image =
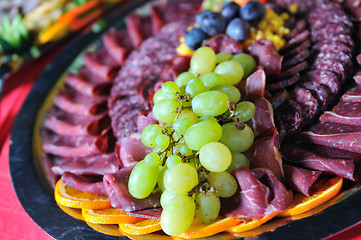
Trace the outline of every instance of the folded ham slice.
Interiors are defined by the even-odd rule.
[[[131,196],[128,190],[128,183],[130,174],[132,170],[132,167],[126,167],[128,168],[123,168],[113,174],[108,174],[104,175],[103,181],[104,181],[110,202],[112,207],[123,210],[123,211],[130,212],[147,209],[151,209],[160,207],[160,192],[153,193],[145,199],[137,199]]]
[[[322,173],[321,171],[318,171],[301,168],[289,165],[284,164],[283,167],[285,174],[286,183],[294,190],[303,194],[307,196],[310,196],[310,190],[313,185]]]
[[[74,188],[80,191],[87,192],[100,195],[107,196],[107,192],[105,188],[104,182],[103,182],[101,177],[99,176],[86,176],[88,177],[73,174],[71,173],[65,173],[62,177],[62,182],[66,185],[70,187]]]
[[[229,198],[222,199],[221,204],[221,211],[222,215],[243,218],[259,219],[268,215],[274,212],[280,212],[287,208],[292,201],[292,197],[285,187],[270,170],[263,168],[257,168],[250,170],[246,168],[241,168],[233,171],[232,173],[238,182],[239,188],[235,195]]]

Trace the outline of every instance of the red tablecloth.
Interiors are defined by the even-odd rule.
[[[5,240],[29,240],[47,240],[52,238],[33,222],[22,207],[16,196],[12,186],[9,170],[9,143],[11,128],[14,120],[32,86],[37,78],[45,67],[56,55],[62,48],[58,48],[57,50],[35,61],[28,64],[8,78],[5,83],[0,105],[0,164],[0,239]],[[348,229],[327,239],[328,240],[361,240],[361,223],[360,223]]]

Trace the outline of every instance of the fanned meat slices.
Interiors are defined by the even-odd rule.
[[[62,182],[66,185],[70,187],[74,188],[80,191],[87,192],[100,195],[107,196],[108,194],[105,187],[104,183],[102,179],[102,176],[87,176],[87,177],[74,174],[70,173],[65,173],[62,177]]]
[[[102,38],[102,39],[104,46],[109,54],[120,64],[124,63],[124,62],[127,57],[129,53],[134,47],[130,39],[127,31],[125,30],[115,31],[117,30],[110,30],[110,31],[104,34]]]
[[[345,102],[341,101],[331,110],[333,111],[327,111],[320,117],[320,121],[329,122],[339,123],[352,125],[361,126],[361,102]]]

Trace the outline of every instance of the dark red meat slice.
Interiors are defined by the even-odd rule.
[[[335,158],[325,157],[321,155],[317,152],[312,151],[306,146],[287,144],[283,144],[281,151],[283,160],[290,162],[298,166],[306,168],[325,172],[331,174],[336,175],[352,180],[356,180],[355,171],[355,165],[353,160],[346,159],[342,158]]]
[[[292,200],[292,198],[282,183],[274,176],[270,170],[266,169],[254,169],[251,171],[246,168],[241,168],[233,171],[233,174],[239,184],[239,188],[235,195],[229,198],[222,199],[221,206],[221,215],[243,218],[248,218],[259,219],[276,211],[282,211],[288,207]]]
[[[333,60],[319,58],[315,60],[316,61],[312,64],[312,68],[313,70],[328,71],[333,72],[337,77],[341,84],[345,82],[346,78],[345,73],[345,69],[341,63]]]
[[[353,64],[351,59],[351,55],[345,54],[347,53],[330,51],[324,51],[326,52],[321,52],[316,55],[316,61],[317,59],[328,60],[333,61],[341,63],[344,68],[346,72],[346,74],[350,74],[349,75],[353,72]]]
[[[115,173],[120,167],[120,163],[119,159],[115,155],[115,153],[111,153],[107,154],[99,154],[90,156],[80,157],[64,157],[56,156],[50,157],[54,164],[52,167],[53,172],[58,175],[62,175],[67,172],[79,175],[103,175],[109,173]]]
[[[336,96],[339,92],[341,87],[340,86],[340,82],[339,82],[337,77],[333,72],[327,71],[314,70],[309,72],[305,75],[305,80],[307,81],[320,83],[318,84],[328,87],[329,90],[331,94],[331,98],[332,96]]]
[[[313,121],[316,117],[318,113],[319,108],[318,107],[318,103],[317,99],[315,99],[310,91],[304,88],[300,87],[295,87],[290,94],[294,101],[298,102],[301,107],[302,111],[302,117],[303,125],[306,125]]]
[[[281,53],[287,52],[294,48],[298,46],[309,39],[310,37],[310,33],[308,29],[305,30],[298,34],[293,38],[288,41],[286,45],[282,48]]]
[[[283,89],[272,93],[272,97],[270,101],[272,105],[273,109],[275,109],[279,106],[287,99],[289,95],[286,89]]]
[[[304,142],[312,143],[340,149],[353,152],[361,153],[361,127],[357,126],[325,122],[321,122],[312,126],[308,131],[298,134],[298,139]]]
[[[66,185],[76,189],[80,191],[87,192],[100,195],[107,196],[108,194],[105,188],[104,182],[102,181],[102,177],[96,176],[89,177],[81,176],[70,173],[65,173],[62,177],[62,182]]]
[[[118,72],[120,68],[120,64],[109,54],[105,48],[102,49],[94,53],[89,52],[84,54],[83,57],[85,64],[89,71],[103,79],[112,79]]]
[[[359,71],[356,73],[355,74],[353,77],[354,81],[359,85],[361,85],[361,71]]]
[[[305,30],[307,27],[307,22],[303,19],[301,19],[297,21],[295,26],[293,26],[289,34],[288,33],[285,37],[286,40],[289,40],[293,38],[301,32]]]
[[[306,60],[311,54],[311,52],[307,49],[304,50],[300,52],[296,55],[294,56],[290,59],[282,62],[282,71],[291,67]]]
[[[287,185],[291,186],[292,188],[293,189],[307,196],[310,196],[310,190],[313,185],[322,173],[321,171],[318,171],[301,168],[289,165],[284,164],[283,167],[285,174]]]
[[[252,129],[256,138],[258,136],[260,135],[269,129],[275,127],[274,121],[273,118],[273,111],[271,103],[265,98],[263,97],[259,97],[253,100],[256,107],[256,111],[254,115],[251,119],[246,122]]]
[[[263,66],[266,75],[275,75],[279,74],[281,70],[282,58],[277,51],[273,42],[266,39],[262,39],[254,42],[249,46],[248,50],[251,56],[252,55],[256,59],[259,65]]]
[[[122,168],[117,172],[113,174],[108,174],[104,175],[103,181],[104,181],[110,202],[112,207],[128,212],[137,211],[139,210],[156,208],[160,207],[160,192],[153,193],[145,199],[137,199],[131,196],[128,190],[128,183],[130,174],[132,170],[132,166],[127,168]]]
[[[283,60],[285,61],[291,59],[298,54],[303,51],[308,49],[311,45],[311,42],[308,40],[307,40],[303,42],[303,43],[296,47],[287,51],[279,51],[282,52]]]
[[[139,210],[131,212],[127,212],[127,215],[137,217],[149,219],[154,219],[160,221],[161,219],[161,214],[163,210],[160,206],[159,208],[149,209]]]
[[[349,55],[352,53],[352,50],[347,46],[343,43],[335,41],[333,42],[319,42],[315,43],[312,47],[313,50],[317,52],[325,52],[329,51],[336,52],[341,52],[345,53]]]
[[[251,168],[266,168],[270,170],[280,181],[284,182],[284,174],[282,166],[282,159],[281,155],[278,150],[279,144],[278,131],[274,128],[271,135],[262,136],[255,140],[255,141],[251,148],[245,153],[249,160],[250,160]]]
[[[240,82],[238,87],[241,92],[242,96],[247,96],[247,98],[251,98],[255,96],[262,97],[264,96],[265,90],[266,79],[266,75],[262,66],[258,66],[254,71],[254,72],[249,75],[245,81]]]
[[[152,124],[157,124],[159,123],[158,120],[156,120],[152,112],[153,111],[147,110],[149,111],[143,111],[137,114],[137,128],[139,133],[140,133],[144,130],[143,129]]]
[[[347,35],[351,33],[351,29],[350,28],[340,24],[336,24],[328,23],[325,25],[321,27],[323,28],[316,29],[312,28],[311,35],[312,41],[313,39],[316,43],[319,40],[326,38],[327,38],[328,35],[333,34],[347,34]]]
[[[304,61],[290,68],[285,71],[282,72],[278,75],[272,76],[271,81],[274,79],[286,79],[291,77],[298,73],[302,72],[304,70],[308,67],[308,63],[305,61]]]
[[[134,13],[129,16],[128,16],[126,20],[127,30],[128,35],[133,46],[134,48],[139,47],[142,42],[149,37],[152,36],[152,32],[151,19],[149,16],[143,16],[139,14],[135,13]]]
[[[341,98],[342,101],[345,102],[361,102],[361,86],[357,86],[347,91]]]
[[[306,81],[300,83],[299,86],[310,91],[311,92],[313,97],[315,97],[318,101],[319,112],[321,112],[325,110],[328,105],[330,101],[330,94],[327,87],[326,87],[322,85],[317,82]]]
[[[83,75],[83,73],[88,72],[87,76],[93,74],[89,71],[85,69],[85,70],[81,71],[77,74],[69,74],[65,79],[65,83],[81,93],[87,95],[92,96],[105,94],[109,92],[112,84],[111,81],[106,81],[98,83],[92,82],[90,81],[93,79]],[[99,79],[101,78],[97,77],[95,78]]]
[[[125,30],[116,31],[114,30],[110,30],[110,31],[104,34],[102,38],[102,39],[104,46],[109,54],[120,64],[124,63],[125,60],[129,53],[133,48],[133,46],[130,39],[127,31]]]
[[[302,126],[301,124],[303,120],[302,115],[302,109],[299,103],[298,103],[291,99],[288,99],[276,109],[275,110],[275,122],[278,130],[280,134],[280,139],[283,140],[287,135],[292,134],[298,131]]]
[[[334,34],[330,33],[332,34],[322,35],[317,39],[314,39],[314,41],[326,43],[333,42],[337,42],[342,43],[349,47],[351,49],[353,49],[354,45],[354,43],[351,37],[351,36],[343,34]]]
[[[207,46],[211,48],[215,51],[216,54],[220,52],[226,52],[234,54],[241,53],[243,52],[242,48],[241,48],[239,43],[237,40],[233,39],[227,35],[223,34],[218,34],[208,40],[207,40],[203,42],[203,46]]]
[[[345,102],[341,101],[331,110],[333,111],[327,111],[320,117],[320,121],[339,123],[352,125],[361,126],[361,102]]]
[[[296,73],[296,74],[288,78],[279,80],[280,81],[275,80],[269,81],[269,84],[267,84],[266,89],[269,91],[274,91],[286,88],[291,86],[298,82],[301,78],[299,73]]]

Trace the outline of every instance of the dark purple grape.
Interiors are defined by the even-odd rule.
[[[210,11],[204,11],[198,18],[198,20],[196,17],[197,22],[202,30],[209,35],[215,35],[224,32],[227,24],[226,20],[223,16],[218,13]]]
[[[240,6],[234,2],[225,2],[222,7],[221,12],[221,14],[228,22],[234,18],[239,17]]]
[[[204,10],[206,11],[203,11],[196,15],[196,22],[199,26],[201,24],[202,20],[203,19],[205,15],[209,14],[209,13],[213,11],[208,10]]]
[[[236,18],[232,20],[231,20],[226,29],[226,34],[232,38],[239,41],[243,41],[249,38],[250,32],[250,24],[246,21],[240,18]]]
[[[251,1],[241,8],[240,13],[241,18],[247,21],[252,25],[256,25],[257,24],[264,18],[265,14],[265,8],[263,4],[261,2],[257,1]]]
[[[185,43],[189,49],[194,50],[198,49],[201,45],[203,40],[204,40],[210,37],[200,29],[198,28],[191,28],[185,35]]]

